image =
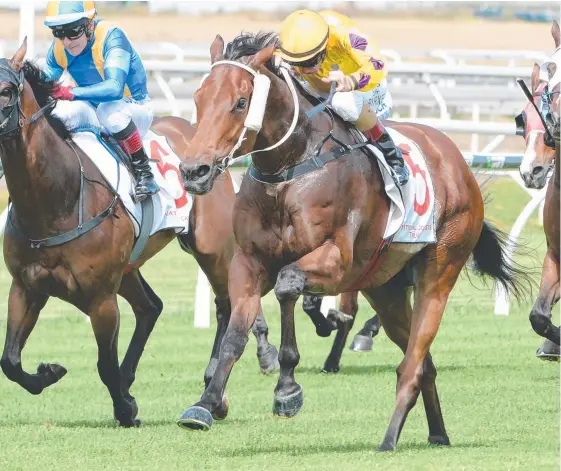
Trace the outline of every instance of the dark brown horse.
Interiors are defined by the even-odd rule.
[[[38,114],[40,107],[51,103],[53,84],[43,82],[39,68],[25,61],[26,41],[10,60],[0,59],[0,153],[12,205],[11,216],[4,238],[4,258],[12,279],[8,303],[7,331],[1,366],[6,376],[33,394],[38,394],[66,375],[66,369],[58,364],[40,364],[35,375],[22,369],[21,352],[37,321],[40,312],[52,295],[72,304],[89,316],[98,346],[98,371],[113,400],[114,416],[122,426],[138,426],[136,401],[130,393],[138,363],[150,334],[164,305],[142,276],[139,269],[143,264],[175,238],[175,230],[162,231],[151,237],[140,259],[132,266],[128,266],[134,239],[133,225],[123,205],[106,184],[97,167],[70,139],[70,134],[59,119]],[[218,348],[231,314],[226,274],[233,254],[234,245],[231,222],[234,194],[230,176],[224,173],[211,194],[205,197],[196,197],[190,219],[191,231],[182,239],[207,275],[216,296],[218,327],[210,361],[204,380],[209,383],[218,359]],[[119,367],[117,351],[119,320],[117,293],[129,301],[136,317],[136,326],[123,362]],[[176,152],[183,154],[192,131],[187,122],[174,118],[156,120],[153,130],[165,135]],[[266,342],[266,329],[259,334],[263,368],[274,368],[276,350]],[[83,234],[78,227],[80,215],[83,221]],[[92,221],[97,223],[90,231],[85,230]]]
[[[530,321],[535,332],[544,337],[558,346],[560,345],[560,328],[553,325],[551,320],[553,307],[558,301],[560,297],[560,183],[560,144],[559,140],[560,128],[560,101],[559,92],[561,85],[556,75],[558,65],[551,61],[548,67],[550,81],[545,92],[549,109],[546,115],[546,122],[555,141],[555,153],[554,174],[549,182],[546,193],[544,209],[544,229],[547,245],[547,250],[543,265],[539,291],[538,296],[530,314]],[[552,30],[555,46],[558,51],[561,45],[559,24],[554,21]],[[548,350],[545,343],[538,352],[538,356],[559,358],[558,350],[552,355],[544,355]],[[539,83],[539,67],[534,67],[532,75],[532,83]],[[556,83],[551,82],[554,78]]]
[[[294,371],[299,361],[294,322],[295,303],[302,294],[332,295],[357,290],[365,296],[380,317],[385,332],[406,354],[397,371],[397,402],[380,450],[394,450],[408,413],[422,392],[429,429],[429,443],[449,445],[435,384],[436,372],[429,350],[439,326],[451,290],[471,254],[478,272],[492,276],[508,290],[520,293],[519,272],[505,263],[503,239],[484,219],[483,201],[477,182],[454,143],[442,133],[425,125],[401,124],[393,126],[421,147],[432,175],[437,200],[435,220],[438,242],[433,244],[392,244],[378,270],[369,270],[374,255],[380,247],[390,207],[378,165],[369,154],[361,151],[362,144],[345,122],[324,112],[311,119],[305,114],[314,106],[282,66],[278,68],[272,59],[278,41],[274,34],[238,36],[225,50],[223,40],[218,36],[211,46],[212,72],[194,96],[200,122],[181,167],[186,189],[197,194],[208,193],[237,148],[241,154],[252,152],[252,178],[245,178],[234,206],[234,231],[239,247],[230,266],[229,288],[233,312],[220,350],[217,370],[199,402],[187,409],[177,422],[184,428],[209,429],[213,413],[225,417],[223,394],[234,363],[240,358],[248,339],[247,333],[259,310],[261,296],[273,289],[281,306],[280,378],[275,389],[273,414],[292,418],[303,405],[302,387],[295,382]],[[264,80],[259,75],[268,77],[270,86],[260,132],[249,129],[263,110]]]

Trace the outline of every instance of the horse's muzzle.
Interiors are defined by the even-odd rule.
[[[183,161],[179,166],[183,183],[185,190],[192,194],[201,195],[206,194],[211,191],[216,175],[219,173],[215,166],[211,166],[207,164],[203,164],[199,163],[195,164],[191,164]]]
[[[526,187],[532,189],[540,189],[544,187],[547,181],[547,178],[550,167],[549,166],[545,167],[541,165],[535,165],[530,172],[519,172],[524,182]]]

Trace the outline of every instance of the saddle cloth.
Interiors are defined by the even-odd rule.
[[[396,145],[402,149],[405,162],[409,169],[410,178],[407,184],[401,187],[397,187],[391,175],[391,171],[382,154],[378,149],[371,145],[369,147],[377,158],[378,163],[385,185],[386,192],[391,202],[389,215],[383,239],[393,236],[393,243],[436,243],[435,212],[435,202],[433,182],[422,152],[415,143],[392,128],[387,129]]]
[[[149,130],[143,140],[143,145],[150,159],[150,165],[156,182],[160,187],[160,191],[151,197],[153,202],[154,216],[150,236],[165,229],[175,229],[176,233],[181,234],[187,233],[189,229],[189,217],[193,204],[193,196],[185,191],[181,182],[179,167],[180,161],[167,142],[165,136],[158,135]],[[116,152],[111,147],[104,143],[96,130],[90,131],[80,131],[72,134],[72,139],[89,157],[101,172],[108,183],[117,192],[133,222],[136,237],[138,237],[142,220],[142,209],[140,203],[135,204],[132,197],[134,193],[134,182],[126,167],[120,160]]]

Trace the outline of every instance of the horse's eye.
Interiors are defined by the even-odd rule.
[[[242,98],[239,99],[236,105],[236,110],[239,111],[243,110],[246,108],[247,104],[247,99],[242,97]]]
[[[4,88],[0,93],[1,96],[8,97],[11,95],[11,92],[9,88]]]

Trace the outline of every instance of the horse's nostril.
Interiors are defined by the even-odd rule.
[[[536,176],[542,173],[543,171],[543,166],[540,166],[538,165],[534,167],[532,171],[533,176]]]
[[[193,170],[194,175],[199,178],[201,178],[205,176],[209,173],[210,169],[211,168],[207,165],[197,165]]]

